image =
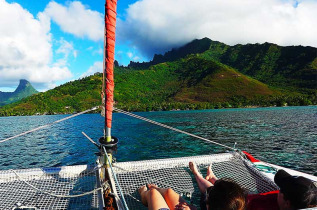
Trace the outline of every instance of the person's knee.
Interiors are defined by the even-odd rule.
[[[155,197],[160,196],[160,192],[157,190],[152,188],[148,190],[150,191],[148,193],[150,197]]]
[[[164,198],[167,199],[165,198],[172,197],[175,193],[175,191],[170,188],[168,188],[164,194]]]

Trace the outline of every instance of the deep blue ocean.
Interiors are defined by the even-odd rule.
[[[244,150],[252,154],[258,159],[311,174],[317,175],[317,106],[307,107],[285,107],[229,109],[186,111],[144,112],[134,113],[159,122],[203,137],[231,147],[237,142],[237,148]],[[104,118],[97,114],[85,114],[30,134],[0,144],[0,170],[9,169],[43,167],[80,164],[90,164],[95,163],[97,148],[86,139],[81,133],[83,131],[96,141],[103,135]],[[117,161],[128,161],[187,156],[224,152],[223,148],[204,141],[129,117],[118,113],[114,112],[112,134],[120,139],[116,156]],[[0,117],[0,140],[16,135],[23,132],[52,122],[70,115],[56,115],[52,116],[34,116]]]

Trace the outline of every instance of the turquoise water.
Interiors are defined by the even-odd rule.
[[[168,125],[218,142],[232,147],[236,141],[239,149],[247,151],[262,160],[308,173],[317,175],[317,106],[304,107],[260,108],[187,111],[151,112],[137,114]],[[95,140],[102,136],[102,132],[104,120],[99,114],[86,114],[52,126],[25,136],[0,144],[0,170],[7,169],[26,168],[94,163],[97,149],[81,134],[82,130]],[[224,152],[223,148],[192,137],[159,127],[115,112],[112,133],[120,140],[116,157],[117,161],[127,161],[188,156]],[[36,116],[4,117],[0,118],[0,140],[57,120],[66,117],[66,115],[57,115],[53,116]]]

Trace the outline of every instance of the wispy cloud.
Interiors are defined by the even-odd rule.
[[[127,56],[131,59],[133,57],[133,53],[131,52],[127,52]]]
[[[63,56],[62,58],[58,60],[57,64],[54,65],[61,66],[66,66],[69,58],[69,55],[72,55],[75,59],[77,56],[77,52],[74,48],[72,43],[65,40],[63,39],[65,38],[61,38],[61,39],[57,41],[57,43],[59,46],[59,47],[56,51],[57,54],[62,54]]]
[[[140,59],[140,57],[136,55],[134,54],[136,53],[128,52],[126,53],[130,60],[135,61],[141,60]]]
[[[148,57],[152,57],[154,53],[162,53],[174,47],[178,47],[196,38],[208,37],[212,39],[224,42],[228,44],[236,44],[272,42],[282,45],[307,45],[317,47],[317,41],[316,37],[317,31],[316,23],[317,17],[317,1],[311,0],[304,0],[300,1],[290,0],[245,0],[241,1],[225,0],[198,0],[194,1],[190,0],[143,0],[135,3],[128,8],[125,20],[118,20],[118,38],[129,42]]]
[[[103,53],[103,49],[102,48],[98,48],[98,49],[93,51],[93,55],[97,55],[95,54],[99,55],[102,55]]]
[[[91,46],[86,49],[86,50],[90,51],[93,50],[93,46]]]
[[[56,51],[57,53],[61,53],[66,55],[68,56],[73,50],[74,52],[74,48],[72,43],[67,41],[63,38],[62,38],[58,41],[57,41],[60,46]]]
[[[86,49],[86,50],[91,51],[92,55],[102,55],[103,53],[103,49],[100,47],[97,48],[99,49],[95,49],[95,48],[91,46],[87,48]]]
[[[89,68],[86,72],[81,75],[80,78],[85,77],[91,75],[95,74],[93,73],[102,72],[103,70],[103,62],[98,61],[96,62],[90,67]]]
[[[91,10],[87,8],[79,1],[68,2],[66,6],[58,3],[54,1],[51,1],[44,10],[44,14],[51,18],[56,24],[60,26],[63,31],[74,35],[83,38],[87,38],[94,41],[98,41],[103,39],[103,30],[104,26],[103,19],[103,14],[96,11]]]

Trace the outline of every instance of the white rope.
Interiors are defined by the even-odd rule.
[[[39,189],[33,185],[22,179],[17,173],[17,172],[11,169],[10,171],[11,171],[17,176],[19,180],[23,182],[35,190],[41,192],[41,193],[49,195],[54,197],[63,198],[70,198],[81,197],[87,195],[92,194],[98,191],[104,189],[102,188],[106,186],[107,184],[109,188],[109,184],[106,182],[105,181],[104,186],[97,188],[91,191],[80,194],[74,195],[59,195],[50,193]]]
[[[173,130],[177,132],[181,133],[197,138],[208,142],[211,143],[224,147],[228,149],[235,150],[233,151],[237,150],[233,148],[208,139],[198,136],[194,134],[189,133],[185,131],[180,130],[164,124],[151,120],[129,112],[116,108],[113,109],[116,111],[122,113],[135,118],[151,123],[168,129]]]
[[[99,148],[99,145],[89,137],[86,133],[82,132],[83,135],[92,143]]]
[[[53,122],[36,128],[30,130],[19,134],[2,140],[0,142],[1,143],[8,141],[21,136],[28,134],[33,132],[50,126],[58,123],[72,118],[83,114],[97,109],[99,108],[99,106],[95,106],[97,107],[94,107],[85,111],[75,114],[59,120]]]
[[[119,192],[122,198],[124,206],[126,210],[129,210],[128,206],[125,200],[124,196],[122,192],[122,190],[120,186],[115,173],[112,167],[112,164],[109,158],[106,150],[104,146],[103,148],[104,152],[107,159],[107,161],[109,165],[112,172],[114,178],[119,190]]]

